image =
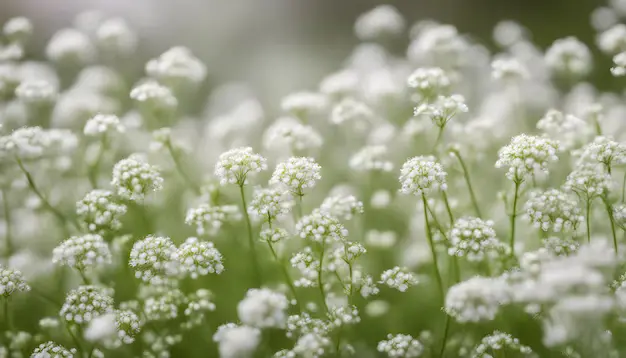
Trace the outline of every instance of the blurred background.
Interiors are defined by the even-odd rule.
[[[592,10],[605,3],[598,0],[401,0],[393,1],[355,0],[134,0],[0,0],[0,23],[14,16],[21,15],[32,19],[35,26],[35,38],[30,47],[30,57],[41,57],[45,44],[55,31],[71,25],[77,14],[90,9],[97,9],[108,15],[125,17],[141,36],[137,73],[145,61],[176,45],[188,46],[209,68],[209,81],[213,84],[234,81],[244,81],[252,85],[256,93],[269,102],[274,102],[292,90],[314,89],[323,76],[337,69],[358,42],[353,31],[354,20],[362,13],[380,4],[388,3],[398,8],[410,24],[422,19],[431,19],[456,25],[461,33],[469,33],[492,49],[491,31],[498,21],[506,19],[516,20],[529,28],[537,45],[544,48],[558,38],[572,35],[591,45],[594,41],[589,19]],[[403,54],[407,43],[398,43],[398,54]],[[603,80],[610,81],[608,71],[603,72]]]

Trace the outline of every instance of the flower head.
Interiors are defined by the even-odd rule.
[[[440,96],[432,103],[421,104],[414,109],[414,116],[428,116],[434,124],[441,128],[442,128],[454,117],[458,114],[468,112],[468,108],[462,95],[453,95],[448,97]]]
[[[115,313],[115,324],[117,331],[117,335],[121,342],[125,344],[130,344],[134,342],[136,337],[140,333],[143,326],[143,322],[136,313],[131,310],[117,310]]]
[[[322,212],[334,217],[350,221],[355,214],[364,214],[363,203],[354,196],[352,195],[333,195],[325,198],[319,209]]]
[[[177,249],[169,237],[163,237],[147,236],[145,239],[135,242],[131,250],[130,255],[129,265],[135,269],[135,277],[139,278],[145,282],[158,283],[163,282],[166,278],[178,273],[178,266],[175,260],[175,254]]]
[[[121,160],[114,165],[113,169],[111,185],[116,188],[118,196],[131,201],[142,201],[150,191],[158,191],[162,189],[163,181],[158,168],[145,162],[138,156],[131,155],[130,157]]]
[[[279,184],[288,188],[292,194],[303,197],[305,190],[315,187],[316,181],[321,179],[320,170],[321,172],[321,166],[315,162],[314,158],[306,157],[291,157],[287,162],[279,163],[276,168],[270,180],[270,184]]]
[[[85,286],[80,286],[67,294],[65,301],[59,313],[61,317],[69,323],[84,324],[88,323],[93,319],[101,315],[113,312],[113,301],[111,289],[90,285]]]
[[[224,269],[222,262],[222,255],[214,246],[213,242],[201,241],[194,237],[190,237],[179,247],[173,255],[173,258],[179,262],[180,268],[183,272],[189,273],[191,277],[195,279],[200,275],[206,275],[210,273],[221,274]]]
[[[509,247],[497,239],[492,221],[484,221],[480,218],[468,217],[464,217],[456,220],[449,234],[450,246],[448,254],[460,257],[465,257],[470,261],[482,261],[488,258],[496,256],[496,257],[509,254]]]
[[[348,235],[348,230],[334,217],[319,211],[315,211],[311,214],[303,217],[296,223],[296,233],[302,238],[318,242],[343,241]]]
[[[108,245],[100,235],[94,234],[87,234],[82,236],[74,236],[64,241],[53,250],[53,262],[61,264],[82,271],[112,263],[111,253]]]
[[[453,317],[459,322],[472,322],[489,321],[493,320],[498,312],[501,305],[509,301],[508,287],[504,281],[500,278],[480,277],[474,277],[456,284],[450,287],[446,295],[445,304],[445,310],[447,314]]]
[[[383,340],[378,343],[377,348],[378,352],[384,353],[391,358],[417,358],[423,353],[424,349],[423,345],[416,339],[409,335],[401,334],[392,335],[388,333],[387,340]]]
[[[206,78],[206,67],[199,59],[194,56],[188,48],[184,47],[172,47],[158,57],[147,62],[145,69],[148,75],[164,83],[174,86],[182,82],[186,82],[194,84],[199,84]]]
[[[219,178],[222,185],[229,184],[235,184],[242,186],[246,184],[248,178],[262,171],[267,169],[266,159],[260,155],[253,152],[252,148],[248,147],[242,147],[233,149],[221,154],[218,162],[215,167],[215,175]]]
[[[119,230],[122,225],[120,219],[127,211],[126,205],[116,202],[113,193],[106,190],[96,189],[87,193],[84,198],[76,203],[76,213],[81,224],[90,232],[102,235],[108,232]]]
[[[571,77],[576,78],[584,76],[590,72],[592,65],[592,54],[588,47],[583,43],[574,37],[567,37],[565,38],[556,40],[546,52],[545,57],[546,64],[553,71]]]
[[[517,136],[513,137],[510,144],[500,149],[498,153],[499,158],[495,165],[497,168],[504,167],[508,167],[507,178],[513,181],[521,182],[534,175],[538,171],[548,173],[548,164],[558,159],[556,154],[559,147],[558,142],[550,139],[522,134]]]
[[[252,215],[263,220],[271,222],[284,215],[289,213],[294,203],[288,192],[287,192],[282,189],[266,188],[267,189],[259,189],[255,190],[254,196],[248,207],[248,212]]]
[[[358,38],[363,41],[376,39],[381,37],[394,36],[400,35],[405,29],[406,23],[401,13],[394,7],[390,5],[380,5],[359,16],[356,21],[354,26],[354,30]]]
[[[289,306],[289,302],[285,295],[268,289],[251,289],[246,293],[246,297],[238,304],[237,309],[239,320],[244,324],[252,327],[263,328],[281,328],[285,327],[287,319],[287,310]]]
[[[518,81],[522,79],[526,79],[530,75],[528,70],[525,65],[515,58],[500,58],[493,61],[491,65],[492,69],[492,77],[495,79],[505,81]]]
[[[357,171],[376,171],[389,172],[393,170],[394,166],[392,162],[386,158],[388,154],[388,149],[386,145],[370,145],[364,147],[351,157],[349,163],[349,167]]]
[[[565,190],[572,191],[581,197],[589,200],[602,195],[612,187],[612,182],[611,175],[604,171],[602,167],[599,165],[591,163],[580,163],[567,177],[563,187]]]
[[[107,134],[116,133],[125,133],[125,126],[121,123],[119,118],[115,115],[97,114],[88,120],[84,128],[84,134],[88,136],[99,136]]]
[[[413,89],[417,95],[416,100],[423,100],[428,102],[439,97],[446,93],[451,84],[451,80],[450,79],[444,70],[438,67],[434,67],[430,68],[419,68],[412,73],[408,78],[407,82],[409,87]]]
[[[201,204],[198,208],[192,208],[188,210],[185,219],[185,223],[189,225],[196,225],[196,234],[200,236],[209,235],[216,235],[225,222],[234,221],[238,221],[242,217],[238,207],[235,205],[223,205],[221,206],[205,204]]]
[[[525,207],[528,218],[536,227],[544,231],[563,232],[568,232],[575,231],[583,219],[580,213],[580,209],[577,201],[566,193],[556,189],[551,189],[544,192],[532,194]]]
[[[219,326],[216,332],[213,336],[213,341],[217,342],[219,353],[221,358],[251,358],[256,350],[261,341],[261,331],[257,328],[246,326],[239,326],[232,323],[230,323]]]
[[[396,266],[392,269],[387,270],[382,273],[379,283],[384,284],[401,292],[405,292],[408,288],[415,285],[419,282],[417,278],[413,273],[409,272],[405,269]]]
[[[442,165],[436,162],[434,157],[426,156],[420,156],[411,158],[404,163],[401,169],[399,180],[402,186],[400,190],[403,194],[424,195],[433,190],[447,190],[447,185],[446,180],[447,174],[444,170]]]
[[[553,139],[558,140],[561,148],[567,150],[577,148],[587,141],[592,131],[587,122],[571,114],[565,114],[557,110],[551,109],[538,122],[536,127]]]
[[[618,165],[626,163],[626,145],[616,141],[608,137],[598,136],[593,141],[582,148],[582,153],[578,163],[581,163],[586,161],[597,162],[602,164],[610,174],[612,165]]]
[[[30,291],[30,287],[23,278],[21,272],[19,271],[4,267],[0,264],[0,296],[7,298],[16,292],[25,292]]]
[[[77,350],[74,348],[68,350],[67,348],[52,341],[48,341],[48,342],[40,344],[33,352],[30,356],[32,358],[73,358],[77,354]]]

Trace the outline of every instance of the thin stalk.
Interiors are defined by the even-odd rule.
[[[443,358],[444,356],[448,336],[451,324],[451,317],[446,312],[446,318],[445,322],[443,338],[442,339],[442,343],[439,354],[439,357]]]
[[[325,240],[323,237],[320,250],[320,259],[317,279],[320,292],[324,309],[325,309],[325,313],[329,311],[326,301],[326,296],[322,278],[323,264],[325,253]]]
[[[624,203],[626,196],[626,171],[625,171],[623,179],[622,189],[621,202]]]
[[[242,202],[243,211],[247,227],[249,247],[250,257],[255,273],[255,283],[257,287],[260,287],[262,283],[262,279],[261,268],[258,261],[255,249],[255,245],[253,236],[252,231],[252,227],[248,212],[245,198],[244,187],[243,185],[239,185],[240,189],[240,193]]]
[[[298,310],[301,311],[300,305],[298,300],[295,286],[287,269],[283,262],[279,258],[271,242],[268,241],[267,243],[273,256],[275,260],[279,265],[287,283],[290,290],[295,299]],[[271,230],[272,227],[271,220],[268,220],[268,225]]]
[[[612,206],[608,199],[605,194],[605,196],[603,196],[603,201],[605,205],[606,210],[610,220],[613,240],[615,253],[617,256],[618,252],[618,247],[617,238],[614,219],[613,210]]]
[[[108,137],[105,132],[102,137],[101,143],[98,154],[94,162],[88,169],[88,177],[93,189],[97,189],[98,185],[97,181],[99,172],[100,165],[104,156],[104,154],[108,146],[108,141],[109,143]]]
[[[4,318],[7,323],[7,327],[9,332],[13,331],[13,323],[12,318],[10,314],[9,303],[9,298],[5,298],[4,301]]]
[[[197,195],[201,194],[200,188],[186,173],[180,160],[174,148],[168,139],[165,144],[178,172],[183,179],[192,189]]]
[[[437,134],[436,140],[431,151],[432,153],[436,153],[438,147],[441,141],[443,134],[444,130],[444,126],[440,126],[438,132],[438,136]]]
[[[588,243],[590,243],[591,234],[590,217],[591,206],[591,202],[590,198],[587,198],[586,203],[586,231],[587,235]]]
[[[12,239],[12,223],[10,207],[8,200],[8,191],[2,189],[1,193],[3,202],[3,209],[5,224],[5,257],[6,263],[12,255],[14,250]]]
[[[446,233],[432,210],[429,205],[428,207],[427,205],[428,214],[429,213],[435,225],[442,236],[446,242],[448,242],[448,238]],[[456,283],[460,282],[460,278],[461,276],[460,271],[460,267],[458,261],[458,257],[456,256],[452,256],[453,265]]]
[[[427,237],[431,251],[433,262],[435,275],[441,297],[443,302],[445,298],[443,283],[440,272],[439,272],[437,256],[436,251],[433,240],[429,221],[428,220],[428,206],[426,198],[424,194],[422,194],[422,198],[424,209],[424,214],[425,226]]]
[[[71,327],[67,324],[65,324],[66,329],[72,340],[76,346],[77,349],[79,353],[82,353],[78,356],[82,356],[83,349],[81,344],[80,342],[74,333],[71,329]]]
[[[514,181],[515,185],[514,198],[513,202],[512,211],[510,217],[510,245],[511,255],[515,257],[515,231],[517,212],[517,204],[519,196],[519,191],[521,182],[517,180]]]
[[[79,273],[84,284],[86,285],[90,285],[91,283],[89,279],[82,270],[77,270]]]
[[[454,216],[451,209],[446,191],[444,190],[441,191],[444,201],[445,205],[450,221],[450,222],[451,227],[454,223]]]
[[[44,206],[65,226],[68,222],[72,224],[76,229],[80,230],[79,225],[74,221],[67,218],[64,214],[49,203],[49,202],[38,189],[31,174],[25,167],[22,162],[20,158],[16,156],[16,161],[19,167],[25,175],[27,179],[30,188],[41,201]]]
[[[301,194],[298,195],[298,201],[296,205],[297,207],[297,213],[298,217],[297,217],[296,221],[299,221],[303,216],[303,195]]]
[[[452,150],[451,152],[458,160],[464,174],[464,176],[469,192],[473,207],[478,217],[482,217],[482,215],[471,182],[469,172],[465,163],[460,154],[457,150]]]

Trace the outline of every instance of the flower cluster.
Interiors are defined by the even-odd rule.
[[[384,284],[401,292],[404,292],[410,287],[418,284],[418,280],[416,276],[412,273],[403,268],[397,267],[392,268],[394,269],[389,269],[383,272],[380,279],[379,283]]]
[[[351,195],[344,196],[340,195],[334,195],[326,198],[322,203],[319,210],[331,216],[345,220],[351,220],[355,214],[364,214],[363,203],[356,198],[355,196]]]
[[[482,339],[480,344],[476,347],[472,353],[472,358],[485,358],[492,357],[492,353],[499,351],[509,350],[515,352],[519,352],[522,356],[529,357],[534,353],[530,347],[520,344],[518,339],[509,334],[498,331],[495,331],[491,334],[486,336]]]
[[[227,205],[217,206],[206,204],[202,204],[198,207],[189,209],[185,218],[185,223],[188,225],[194,225],[196,228],[197,235],[201,236],[208,235],[216,235],[225,222],[233,221],[237,221],[241,219],[241,214],[238,207],[234,205]]]
[[[125,133],[125,126],[121,123],[119,118],[115,115],[97,114],[86,122],[84,129],[84,134],[88,136],[99,136],[112,133]]]
[[[510,297],[506,283],[501,278],[479,277],[477,276],[454,285],[448,290],[445,301],[445,310],[447,314],[453,317],[460,323],[471,322],[490,321],[494,319],[499,310],[501,305],[508,303],[510,301]]]
[[[289,306],[289,301],[283,294],[266,289],[250,289],[243,300],[238,303],[237,310],[240,321],[244,324],[252,327],[263,328],[281,328],[285,327],[287,319],[287,310]]]
[[[76,214],[81,224],[90,232],[102,235],[110,232],[119,230],[122,226],[120,219],[126,213],[127,209],[126,205],[116,202],[115,198],[113,193],[106,190],[96,189],[87,193],[84,198],[76,203]]]
[[[401,192],[405,194],[421,195],[425,195],[433,190],[447,190],[447,185],[446,180],[447,174],[444,170],[442,165],[436,162],[434,157],[419,156],[411,158],[404,163],[402,167],[399,179],[401,184]]]
[[[544,231],[563,232],[568,232],[575,231],[583,219],[580,213],[580,209],[576,200],[560,190],[555,189],[551,189],[544,192],[538,193],[532,193],[531,197],[527,202],[525,208],[529,221],[536,227]]]
[[[409,335],[401,334],[392,335],[388,333],[387,340],[383,340],[378,343],[377,348],[378,351],[385,354],[391,358],[416,358],[420,356],[424,350],[423,345],[416,339]]]
[[[229,184],[236,184],[242,187],[247,181],[248,177],[267,169],[266,159],[260,155],[253,152],[251,147],[234,148],[221,154],[218,162],[215,167],[215,176],[219,178],[222,185]]]
[[[111,296],[112,293],[110,289],[89,285],[81,286],[69,292],[59,313],[62,318],[69,323],[83,324],[88,323],[95,318],[101,315],[113,312],[113,299]]]
[[[286,162],[278,164],[270,180],[270,184],[279,184],[284,186],[289,189],[290,192],[297,196],[303,196],[305,191],[314,187],[316,182],[321,179],[320,170],[321,172],[321,166],[315,162],[314,158],[306,157],[292,157]]]
[[[393,170],[393,163],[389,160],[385,160],[388,153],[388,148],[384,145],[372,145],[364,147],[352,156],[349,162],[351,168],[357,171],[376,171],[389,172]]]
[[[322,242],[341,241],[345,240],[348,235],[348,230],[334,217],[320,211],[315,211],[311,215],[305,216],[297,222],[295,228],[298,236],[305,239],[317,242]]]
[[[428,116],[434,124],[439,127],[442,128],[454,117],[458,114],[468,112],[468,108],[462,95],[453,95],[448,97],[440,96],[432,103],[419,105],[414,110],[414,116]]]
[[[548,164],[558,160],[557,153],[559,147],[558,142],[550,139],[523,134],[513,137],[510,144],[500,149],[498,153],[499,158],[495,164],[496,168],[508,167],[507,178],[515,182],[521,182],[528,178],[533,176],[538,172],[548,173]]]
[[[222,262],[223,259],[221,254],[214,246],[213,242],[201,241],[194,237],[190,237],[177,249],[173,255],[173,259],[178,261],[180,269],[184,272],[188,273],[194,279],[201,275],[206,275],[210,273],[221,274],[224,269]]]
[[[88,234],[81,236],[74,236],[64,241],[53,250],[53,262],[61,264],[82,271],[89,269],[98,267],[112,262],[111,252],[108,245],[100,235],[94,234]]]
[[[451,84],[451,80],[450,79],[444,70],[438,67],[433,67],[431,68],[419,68],[410,75],[407,80],[408,86],[414,90],[418,96],[417,100],[421,100],[430,101],[442,95],[447,91]]]
[[[177,274],[179,268],[176,259],[177,248],[168,237],[153,236],[149,236],[134,243],[130,253],[129,265],[135,269],[135,277],[140,279],[146,282],[157,283],[161,282],[168,277]]]
[[[10,296],[16,292],[25,292],[30,291],[30,287],[25,281],[22,276],[22,273],[19,271],[4,267],[0,265],[0,295],[6,298]]]
[[[451,255],[461,257],[466,257],[468,261],[473,261],[478,262],[494,256],[504,256],[508,254],[509,249],[506,245],[496,238],[496,234],[493,228],[494,223],[491,221],[485,221],[479,218],[469,217],[464,217],[456,220],[449,234],[450,246],[447,252]]]
[[[254,196],[248,207],[248,212],[252,215],[256,217],[270,222],[286,214],[288,214],[294,204],[288,192],[281,189],[265,188],[267,189],[259,189],[255,190]]]
[[[164,179],[160,175],[158,168],[146,163],[137,156],[131,156],[116,163],[113,169],[111,185],[116,189],[118,195],[126,200],[135,201],[142,201],[150,191],[158,191],[162,189]]]

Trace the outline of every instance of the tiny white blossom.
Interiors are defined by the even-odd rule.
[[[418,284],[418,279],[413,273],[409,272],[405,269],[396,266],[392,269],[387,270],[382,273],[379,283],[384,284],[401,292],[405,292],[408,288],[417,284]]]
[[[253,152],[252,148],[248,147],[242,147],[233,149],[221,154],[218,162],[215,167],[215,176],[219,178],[222,185],[229,184],[235,184],[242,186],[246,184],[248,177],[255,175],[262,171],[267,169],[266,159],[262,156]]]
[[[276,168],[270,180],[270,184],[279,184],[288,188],[293,195],[299,196],[303,196],[305,191],[309,190],[315,186],[317,180],[321,179],[320,170],[321,172],[321,167],[313,158],[307,157],[291,157],[287,162],[279,163]]]

